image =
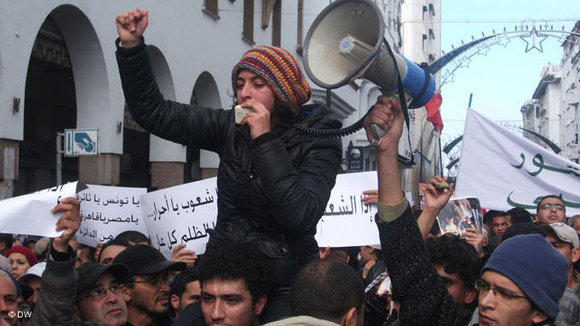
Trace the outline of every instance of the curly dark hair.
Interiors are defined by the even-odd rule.
[[[258,299],[265,295],[268,295],[272,287],[273,282],[273,278],[269,262],[266,256],[260,252],[258,248],[252,244],[239,242],[225,242],[217,246],[210,246],[199,262],[199,277],[202,289],[205,281],[214,279],[233,280],[242,279],[245,283],[252,297],[252,302],[256,303]]]
[[[474,248],[468,243],[457,235],[453,234],[446,234],[438,238],[431,238],[427,239],[426,244],[427,249],[431,257],[431,261],[434,265],[438,265],[442,266],[446,273],[450,274],[457,273],[460,278],[463,282],[466,289],[474,289],[475,282],[480,277],[481,262]]]

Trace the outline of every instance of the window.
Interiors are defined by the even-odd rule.
[[[254,0],[244,0],[243,15],[243,29],[242,34],[244,39],[252,43],[253,43],[254,20]]]
[[[298,3],[297,18],[297,48],[296,50],[298,54],[302,55],[303,51],[303,45],[302,41],[303,37],[303,0],[298,0],[297,3]]]
[[[278,46],[278,48],[281,44],[281,23],[282,25],[281,18],[281,1],[279,0],[275,2],[273,10],[272,34],[272,45],[274,46]]]
[[[434,6],[431,2],[429,5],[429,12],[430,16],[435,16],[435,13]]]
[[[218,0],[203,0],[205,1],[205,5],[204,12],[209,15],[216,19],[219,19],[218,10]]]

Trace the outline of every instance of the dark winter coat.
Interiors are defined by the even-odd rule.
[[[399,318],[401,325],[418,325],[461,326],[468,325],[473,312],[459,303],[455,303],[449,294],[443,282],[438,276],[427,251],[415,218],[408,205],[403,214],[391,222],[383,222],[379,213],[376,219],[381,245],[383,251],[385,263],[392,281],[393,300],[400,302]]]
[[[148,131],[162,138],[178,143],[215,152],[220,156],[217,181],[218,189],[218,214],[215,232],[211,233],[209,246],[228,240],[254,242],[272,259],[276,273],[287,273],[290,262],[292,272],[317,255],[317,246],[314,236],[317,224],[324,211],[341,162],[341,144],[339,139],[319,139],[306,136],[292,127],[280,127],[251,140],[248,127],[234,124],[233,110],[228,110],[197,107],[165,100],[156,85],[144,43],[134,48],[118,48],[117,56],[126,102],[135,120]],[[337,118],[323,106],[312,105],[305,106],[295,121],[287,121],[289,126],[296,123],[321,129],[337,128],[341,126]]]

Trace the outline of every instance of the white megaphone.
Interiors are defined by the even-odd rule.
[[[319,14],[309,29],[304,42],[304,67],[307,74],[316,85],[326,89],[334,89],[360,78],[368,80],[377,85],[385,93],[391,93],[397,96],[399,77],[407,100],[407,106],[422,107],[432,98],[435,90],[435,81],[431,75],[418,65],[391,51],[384,37],[385,28],[382,13],[374,3],[366,0],[339,0],[333,2]],[[378,139],[383,132],[376,131],[374,136]]]

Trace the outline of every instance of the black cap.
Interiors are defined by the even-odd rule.
[[[31,242],[35,242],[35,243],[41,238],[40,236],[28,235],[24,238],[22,245],[25,246]]]
[[[164,271],[180,271],[186,269],[186,264],[183,262],[168,261],[160,251],[148,245],[133,245],[124,250],[116,256],[113,263],[120,263],[126,265],[129,269],[130,275],[149,275]]]
[[[107,273],[111,273],[116,280],[121,281],[129,276],[129,269],[122,264],[113,264],[108,266],[102,265],[94,261],[89,261],[77,268],[78,278],[78,282],[77,293],[90,288],[103,274]]]

